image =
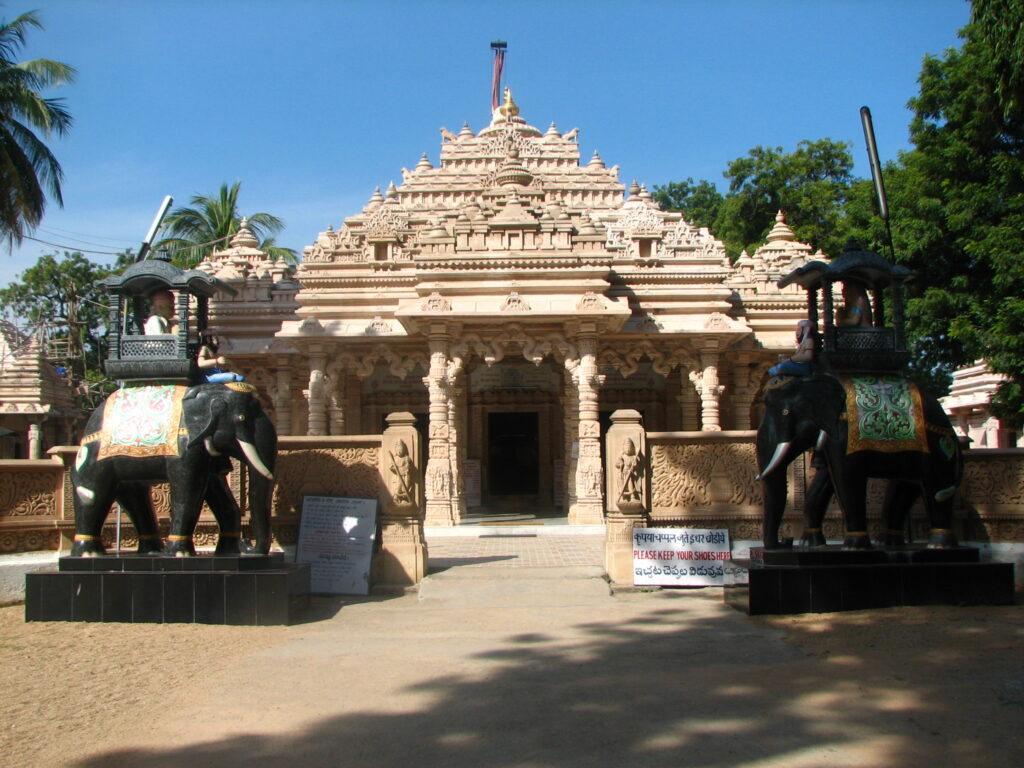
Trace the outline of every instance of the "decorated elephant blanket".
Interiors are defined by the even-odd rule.
[[[914,383],[896,376],[850,376],[841,378],[846,396],[846,415],[849,436],[847,446],[847,454],[865,450],[892,452],[914,450],[928,453],[928,445],[920,391]]]
[[[99,440],[98,460],[116,456],[145,457],[179,455],[178,438],[183,432],[181,425],[182,400],[188,388],[180,385],[147,385],[122,388],[116,391],[108,398],[104,407],[101,430],[82,439],[82,444]]]

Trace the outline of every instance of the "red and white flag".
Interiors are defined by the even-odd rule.
[[[500,86],[504,61],[505,51],[504,47],[494,47],[494,54],[495,52],[492,88],[492,112],[497,109],[501,102]]]

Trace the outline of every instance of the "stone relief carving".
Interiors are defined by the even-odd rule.
[[[527,312],[531,310],[530,306],[516,291],[512,291],[505,299],[501,306],[501,311],[506,312]]]
[[[379,447],[370,447],[287,450],[279,453],[276,473],[279,479],[274,491],[273,509],[275,515],[286,514],[298,514],[301,510],[301,503],[303,495],[329,495],[377,498],[380,484],[379,459]]]
[[[371,236],[386,237],[391,237],[396,240],[400,240],[408,226],[408,219],[401,213],[399,207],[393,204],[385,204],[372,213],[366,221],[366,233]]]
[[[581,310],[599,310],[604,309],[604,304],[601,298],[596,294],[592,292],[587,292],[581,297],[576,306],[576,309]]]
[[[428,312],[451,312],[452,308],[451,303],[443,296],[437,292],[433,292],[421,303],[421,310]]]
[[[440,462],[432,462],[428,467],[426,475],[426,483],[432,498],[451,499],[451,476],[448,467]]]
[[[398,439],[394,451],[389,451],[389,488],[391,495],[392,503],[397,506],[407,506],[413,504],[415,500],[415,479],[413,473],[413,465],[409,450],[404,440]]]
[[[384,320],[380,315],[374,317],[373,321],[366,327],[366,335],[381,335],[390,333],[391,329],[390,324]]]
[[[750,443],[707,443],[679,445],[651,445],[652,487],[652,504],[657,509],[693,509],[718,504],[726,504],[747,508],[760,507],[762,500],[759,483],[754,479],[756,475],[756,460],[754,446]]]
[[[3,474],[4,481],[0,486],[0,517],[23,517],[52,515],[56,504],[56,494],[57,480],[55,476],[49,473],[15,471]]]

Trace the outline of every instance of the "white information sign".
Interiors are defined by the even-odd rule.
[[[311,564],[311,592],[323,594],[369,594],[370,570],[376,531],[377,501],[373,499],[318,496],[307,496],[303,498],[296,556],[296,562]]]
[[[718,586],[723,585],[731,554],[728,531],[724,529],[654,528],[633,528],[634,585],[684,586]]]

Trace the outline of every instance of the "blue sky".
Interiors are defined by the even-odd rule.
[[[579,126],[583,162],[597,149],[608,166],[620,164],[620,181],[657,184],[689,177],[710,179],[725,192],[722,174],[728,162],[760,144],[792,150],[801,139],[830,138],[852,142],[857,174],[870,175],[857,110],[870,105],[883,161],[907,148],[908,100],[915,95],[922,56],[954,46],[971,10],[965,0],[784,0],[568,1],[329,2],[325,0],[38,0],[22,7],[9,1],[0,13],[6,19],[35,6],[47,28],[32,33],[21,59],[43,57],[65,61],[80,71],[76,83],[59,90],[76,121],[70,136],[50,142],[66,173],[63,210],[51,204],[37,238],[68,247],[105,252],[139,244],[166,193],[182,206],[195,194],[214,194],[223,182],[242,181],[241,213],[270,212],[287,222],[278,243],[299,251],[321,231],[360,211],[376,186],[401,181],[401,167],[413,168],[423,151],[437,165],[441,125],[457,132],[465,121],[477,132],[489,122],[492,39],[508,40],[505,76],[526,121],[544,131],[553,120],[563,132]],[[0,253],[1,286],[54,247],[28,241],[10,254]],[[103,264],[113,256],[90,255]]]

